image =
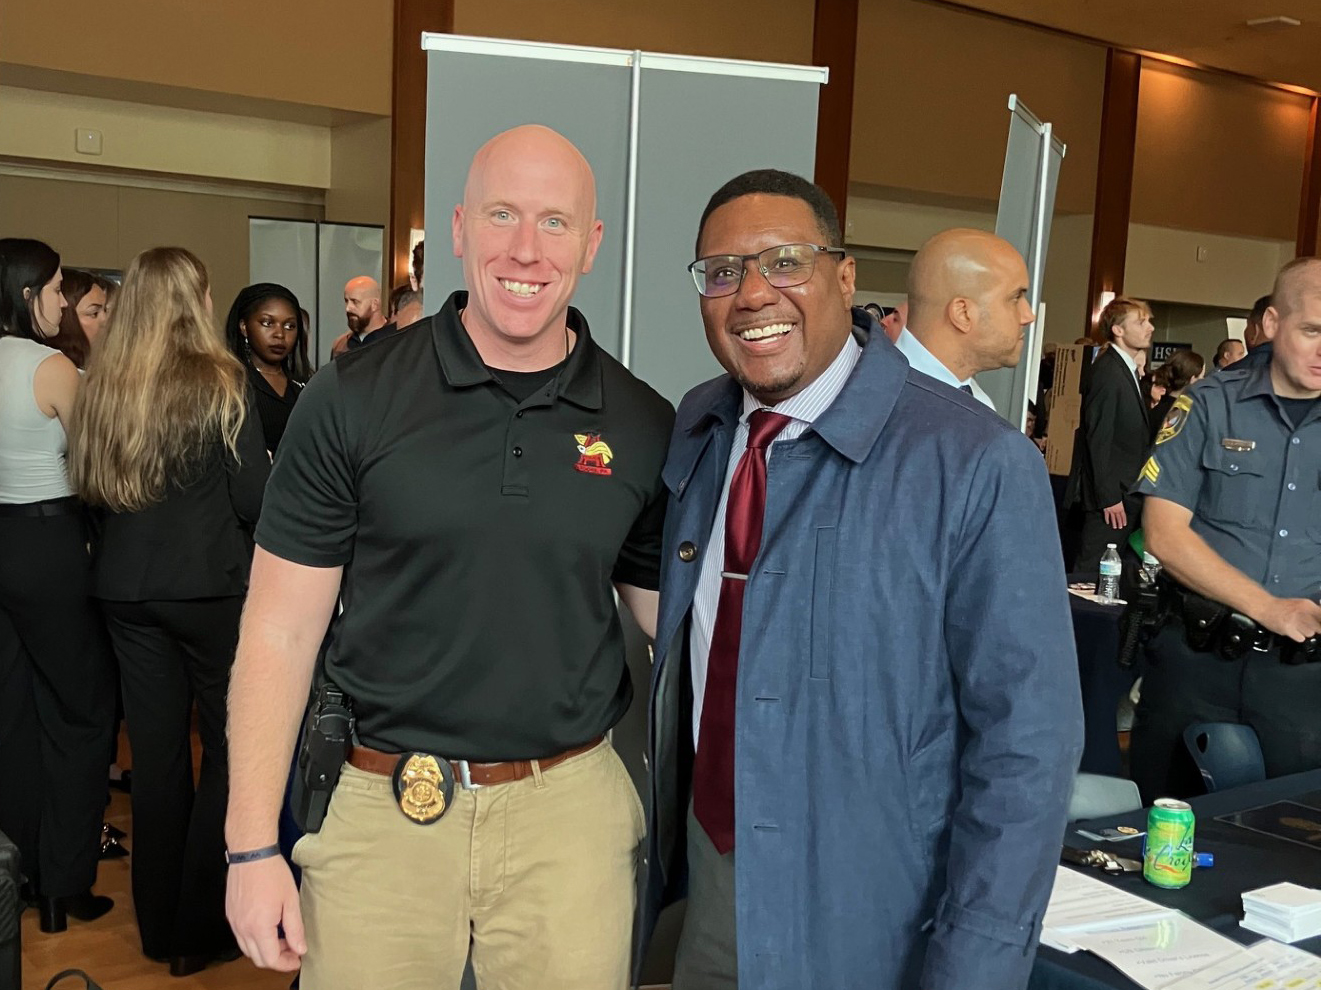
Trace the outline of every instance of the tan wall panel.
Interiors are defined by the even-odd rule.
[[[65,71],[377,114],[390,114],[393,0],[205,0],[183,3],[178,0],[118,0],[110,5],[94,0],[63,0],[59,3],[5,3],[0,41],[0,61]]]
[[[70,162],[85,167],[105,167],[300,187],[327,188],[331,177],[331,135],[328,127],[223,114],[0,87],[0,155],[46,161]],[[102,132],[102,154],[93,157],[75,151],[75,132],[80,128],[93,128]]]
[[[814,0],[780,0],[773,6],[773,17],[749,12],[747,5],[711,3],[706,0],[671,0],[665,3],[625,2],[621,0],[455,0],[455,33],[462,34],[681,54],[803,64],[811,64]]]
[[[48,180],[0,174],[0,230],[7,236],[32,237],[46,242],[61,254],[62,263],[70,267],[121,268],[122,263],[118,242],[118,188],[113,186]]]
[[[331,130],[331,182],[326,194],[326,219],[337,222],[388,225],[390,205],[391,121],[384,118],[363,123],[341,125]]]
[[[997,201],[999,193],[1008,127],[1007,97],[1016,92],[1041,119],[1053,122],[1068,151],[1061,170],[1057,208],[1068,213],[1090,213],[1093,209],[1106,49],[1018,25],[909,0],[861,0],[859,15],[858,70],[855,85],[850,181]]]
[[[1137,223],[1288,240],[1295,237],[1309,114],[1309,98],[1226,77],[1145,60],[1141,81],[1131,221]]]
[[[249,198],[238,191],[232,196],[0,175],[0,229],[7,234],[36,237],[51,243],[67,265],[123,270],[136,252],[155,246],[183,246],[197,254],[208,267],[216,310],[222,319],[238,290],[248,283],[248,216],[269,216],[303,219],[321,219],[321,206]]]
[[[138,252],[154,246],[169,245],[186,247],[197,255],[207,267],[218,318],[223,318],[237,293],[249,281],[248,218],[253,215],[287,218],[320,219],[321,207],[237,197],[202,195],[153,189],[121,188],[119,200],[120,251],[125,262]]]
[[[1277,269],[1294,256],[1294,241],[1236,237],[1134,223],[1130,225],[1124,286],[1126,294],[1137,297],[1248,310],[1258,297],[1270,292]],[[1205,248],[1205,260],[1197,261],[1198,248]]]

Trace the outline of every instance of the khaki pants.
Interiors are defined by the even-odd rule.
[[[345,765],[321,831],[301,838],[292,855],[302,869],[301,908],[309,942],[300,980],[303,990],[369,990],[375,988],[457,989],[471,942],[474,972],[481,990],[622,990],[627,986],[635,899],[636,859],[645,824],[637,792],[609,741],[579,756],[520,781],[467,791],[458,786],[447,815],[431,825],[414,824],[398,810],[389,779]]]

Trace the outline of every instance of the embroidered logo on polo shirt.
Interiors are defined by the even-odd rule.
[[[612,449],[598,434],[574,434],[580,458],[574,466],[576,470],[585,473],[606,476],[612,475],[612,469],[607,466],[614,457]]]

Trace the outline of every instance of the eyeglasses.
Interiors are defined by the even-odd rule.
[[[702,296],[709,298],[726,296],[737,292],[747,271],[747,262],[755,261],[758,269],[772,287],[787,288],[805,283],[812,277],[818,254],[845,256],[843,249],[805,243],[796,243],[772,247],[755,254],[741,255],[720,255],[699,259],[688,266],[697,289]]]

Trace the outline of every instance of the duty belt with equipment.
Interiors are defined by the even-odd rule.
[[[1213,652],[1225,660],[1238,660],[1252,652],[1277,654],[1281,663],[1298,665],[1321,661],[1321,636],[1314,635],[1301,643],[1270,631],[1251,618],[1203,596],[1161,575],[1162,591],[1174,616],[1181,618],[1188,646],[1195,650]]]

